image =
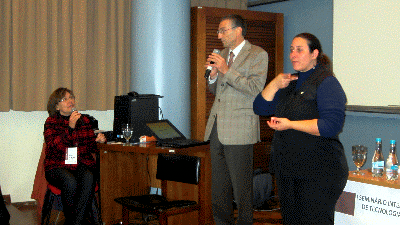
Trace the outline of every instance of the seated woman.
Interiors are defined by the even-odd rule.
[[[44,135],[46,146],[45,152],[46,156],[44,162],[45,176],[47,181],[52,185],[60,189],[65,218],[66,218],[65,224],[71,224],[75,225],[82,224],[85,215],[93,199],[96,182],[96,178],[98,177],[95,160],[92,154],[98,152],[98,150],[96,142],[104,143],[106,140],[104,134],[95,135],[89,119],[75,110],[75,97],[72,91],[66,88],[59,88],[51,94],[48,101],[47,108],[49,115],[44,126]]]

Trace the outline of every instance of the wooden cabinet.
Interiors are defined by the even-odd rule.
[[[248,25],[248,31],[245,38],[251,43],[261,47],[266,50],[269,56],[268,83],[278,74],[283,72],[283,14],[243,10],[203,7],[193,7],[191,10],[191,106],[191,123],[192,139],[203,140],[207,121],[215,97],[208,91],[206,81],[204,77],[205,69],[204,65],[206,61],[207,56],[212,53],[213,49],[223,49],[223,46],[217,35],[218,26],[222,17],[229,14],[239,14],[245,19]],[[266,123],[267,117],[260,117],[261,123],[261,142],[255,145],[255,161],[254,166],[261,167],[266,171],[268,165],[269,145],[272,139],[273,132]]]

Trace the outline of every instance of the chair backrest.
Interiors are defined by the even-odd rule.
[[[200,178],[200,165],[201,161],[200,157],[184,155],[177,154],[173,154],[159,153],[157,163],[157,171],[156,178],[162,180],[166,180],[179,182],[193,184],[199,184]]]

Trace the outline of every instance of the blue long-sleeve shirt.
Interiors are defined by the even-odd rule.
[[[337,79],[333,76],[329,76],[320,83],[317,92],[317,101],[319,116],[317,124],[321,136],[326,137],[333,137],[339,134],[342,129],[344,123],[345,113],[346,96],[342,87]],[[276,106],[279,101],[281,89],[279,90],[272,101],[267,101],[262,97],[261,93],[256,97],[253,103],[253,109],[256,115],[269,116],[275,113]],[[303,83],[314,71],[314,68],[306,72],[300,72],[296,87],[297,90]]]

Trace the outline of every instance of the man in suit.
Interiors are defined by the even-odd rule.
[[[264,87],[267,78],[268,62],[268,53],[260,47],[251,44],[244,38],[248,27],[240,15],[229,15],[222,18],[218,30],[218,37],[222,42],[225,48],[220,54],[212,53],[207,59],[206,67],[211,65],[212,69],[208,80],[210,92],[216,96],[210,114],[205,133],[205,140],[210,140],[212,171],[212,206],[215,224],[234,224],[233,206],[234,199],[238,209],[237,224],[252,224],[253,216],[252,196],[253,174],[253,144],[260,141],[260,132],[259,117],[255,115],[252,109],[253,100]]]

